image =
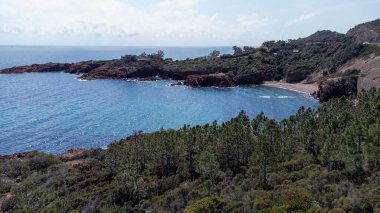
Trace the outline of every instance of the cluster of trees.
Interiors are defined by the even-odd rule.
[[[215,123],[191,127],[187,125],[177,130],[163,130],[147,134],[136,131],[133,136],[110,145],[107,150],[89,150],[75,156],[55,156],[39,153],[31,154],[24,158],[11,159],[0,162],[0,195],[2,211],[33,211],[46,210],[66,212],[75,210],[109,212],[131,211],[171,212],[183,211],[192,212],[249,212],[253,211],[294,212],[312,212],[335,211],[371,212],[380,210],[380,90],[373,90],[360,94],[356,100],[349,98],[333,99],[316,110],[300,108],[296,114],[280,122],[266,117],[262,112],[251,121],[243,110],[237,117],[219,125]]]
[[[320,31],[306,38],[296,40],[282,41],[272,41],[264,42],[261,47],[257,48],[246,46],[242,48],[235,46],[233,47],[234,53],[230,54],[221,55],[219,60],[207,60],[207,58],[199,58],[192,60],[177,61],[163,66],[164,70],[178,73],[190,71],[205,74],[212,72],[223,72],[228,74],[239,84],[255,84],[260,83],[265,80],[277,80],[284,79],[289,82],[301,81],[308,77],[312,72],[323,71],[326,76],[335,73],[337,68],[349,59],[357,56],[362,49],[362,45],[355,43],[354,39],[345,35],[329,31]]]

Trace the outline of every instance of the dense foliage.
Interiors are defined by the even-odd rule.
[[[259,114],[251,121],[243,111],[237,117],[219,125],[215,122],[207,125],[191,127],[186,125],[178,130],[164,130],[147,134],[137,132],[130,138],[111,144],[107,150],[90,150],[56,156],[39,153],[30,154],[23,158],[6,159],[0,162],[0,177],[1,211],[24,212],[50,211],[63,212],[142,212],[148,210],[152,212],[249,212],[253,211],[266,212],[345,212],[367,212],[380,211],[380,90],[374,89],[358,96],[355,100],[348,98],[333,99],[316,110],[300,108],[296,114],[280,122],[268,118],[263,114]]]

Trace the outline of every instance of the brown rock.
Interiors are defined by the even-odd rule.
[[[125,78],[127,77],[126,72],[117,69],[113,69],[107,66],[101,66],[87,73],[85,73],[82,77],[81,75],[81,79],[89,80],[102,79],[116,79]]]
[[[103,65],[103,64],[88,63],[84,63],[78,62],[80,63],[75,63],[71,65],[67,71],[69,73],[75,74],[86,73],[90,72],[90,71],[95,69]]]

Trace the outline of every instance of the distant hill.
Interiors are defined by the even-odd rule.
[[[363,43],[367,42],[372,43],[380,43],[380,18],[376,20],[372,21],[361,24],[358,25],[348,31],[347,34],[348,36],[352,36],[356,38],[357,42]]]
[[[303,43],[320,42],[333,42],[344,39],[346,36],[343,34],[336,32],[335,32],[328,30],[321,30],[323,31],[318,31],[315,33],[305,38],[301,38],[295,41],[298,43]]]

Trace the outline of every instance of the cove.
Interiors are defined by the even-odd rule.
[[[262,111],[270,118],[281,120],[297,112],[300,106],[315,108],[319,106],[319,102],[304,94],[292,91],[274,88],[257,86],[241,86],[233,88],[193,88],[182,86],[168,86],[173,82],[168,80],[156,81],[110,80],[79,81],[76,76],[59,72],[57,73],[37,73],[0,75],[0,155],[35,150],[51,153],[60,153],[73,148],[103,148],[114,141],[130,135],[135,130],[150,132],[165,128],[179,128],[186,124],[195,125],[209,123],[215,120],[221,123],[237,115],[242,109],[252,118]]]

